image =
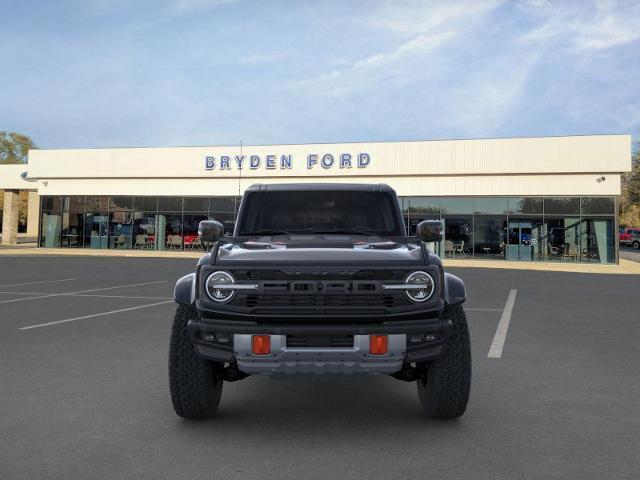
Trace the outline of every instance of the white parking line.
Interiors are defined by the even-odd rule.
[[[169,303],[173,303],[173,299],[168,301],[158,302],[156,303],[132,307],[126,308],[105,312],[77,317],[56,321],[49,322],[41,324],[19,327],[19,330],[26,330],[43,327],[64,323],[87,319],[102,316],[109,315],[126,312],[139,309],[152,307]]]
[[[168,282],[165,280],[160,281],[148,282],[134,284],[118,285],[109,287],[84,290],[71,292],[57,293],[36,296],[24,298],[13,299],[5,300],[1,300],[0,304],[9,303],[47,298],[69,295],[70,294],[77,294],[108,290],[122,288],[139,286],[155,284],[164,283]]]
[[[138,296],[116,295],[111,295],[89,294],[66,294],[63,296],[84,297],[91,297],[106,298],[129,299],[140,299],[161,300],[173,300],[173,297],[159,296]]]
[[[159,296],[140,296],[118,295],[87,294],[75,293],[61,293],[56,295],[62,296],[83,297],[115,298],[128,299],[147,299],[168,300],[173,297]],[[47,295],[46,293],[40,292],[22,292],[0,291],[0,295],[16,295],[39,296]]]
[[[56,280],[48,280],[29,282],[14,284],[10,284],[0,285],[0,288],[14,287],[19,286],[38,284],[46,283],[50,283],[63,282],[76,280],[79,278],[75,277],[73,278],[62,279]]]
[[[480,308],[464,308],[465,311],[477,311],[496,312],[501,312],[502,310],[503,309],[498,309]]]
[[[4,291],[0,291],[0,294],[13,295],[25,295],[29,296],[38,295],[43,295],[43,293],[41,292],[18,292]]]
[[[488,358],[501,358],[512,313],[517,292],[517,289],[511,289],[504,308],[488,354]]]

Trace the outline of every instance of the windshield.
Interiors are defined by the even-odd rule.
[[[403,236],[404,226],[398,217],[395,197],[385,192],[345,191],[272,191],[252,193],[245,199],[237,235],[264,235],[312,233],[325,233],[394,236]]]

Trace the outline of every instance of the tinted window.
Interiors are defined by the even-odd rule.
[[[410,213],[415,214],[433,214],[439,216],[441,208],[441,199],[437,197],[408,197],[409,203],[408,207]]]
[[[203,212],[207,212],[209,207],[209,197],[184,197],[184,211]]]
[[[523,198],[509,198],[508,202],[509,204],[509,214],[516,215],[520,214],[523,215],[534,215],[543,213],[543,205],[542,198],[525,197]]]
[[[109,202],[108,197],[104,196],[87,196],[85,202],[85,211],[89,212],[93,212],[104,213],[108,212]]]
[[[577,197],[559,197],[555,198],[544,198],[544,215],[555,214],[580,214],[580,199]]]
[[[473,214],[473,198],[443,198],[441,204],[442,214]]]
[[[182,211],[182,197],[160,197],[158,200],[158,211],[173,211],[177,212]]]
[[[403,228],[397,217],[397,208],[394,197],[386,193],[358,191],[291,191],[287,192],[256,192],[249,195],[243,210],[243,216],[238,233],[255,232],[283,231],[293,233],[322,233],[359,231],[383,235],[403,235]]]
[[[609,197],[583,197],[581,200],[581,208],[582,214],[606,214],[613,215],[615,207],[613,198]]]
[[[153,196],[146,196],[144,197],[134,197],[134,209],[142,211],[157,211],[157,197]]]
[[[110,211],[119,210],[131,210],[133,207],[133,197],[127,196],[111,196],[110,199],[110,208],[109,206]]]
[[[495,198],[476,198],[474,201],[474,213],[479,214],[506,214],[508,207],[507,198],[493,197]]]
[[[232,213],[236,211],[236,206],[240,203],[236,201],[236,197],[210,197],[209,211],[214,212],[223,212]]]

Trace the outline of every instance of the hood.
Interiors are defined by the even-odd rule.
[[[246,238],[235,237],[233,242],[226,244],[219,249],[217,264],[242,265],[371,265],[379,264],[387,266],[424,264],[422,250],[418,244],[405,237],[384,238],[359,235],[311,234],[307,235],[283,235]]]

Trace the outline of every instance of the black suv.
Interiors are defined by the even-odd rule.
[[[207,418],[218,409],[224,381],[236,381],[251,375],[287,376],[292,375],[312,375],[387,374],[404,381],[416,381],[421,405],[428,416],[453,419],[464,414],[470,391],[471,361],[469,333],[462,305],[466,298],[462,280],[444,271],[440,258],[427,249],[427,243],[441,241],[440,221],[424,221],[417,226],[417,237],[407,237],[396,194],[388,185],[318,184],[253,185],[244,193],[233,237],[225,237],[221,223],[210,220],[199,223],[200,240],[212,250],[200,258],[196,271],[178,280],[174,296],[178,306],[171,333],[169,361],[170,389],[175,413],[184,418]]]

